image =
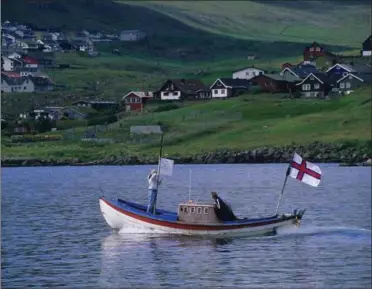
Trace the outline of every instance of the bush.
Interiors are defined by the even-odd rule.
[[[92,118],[88,120],[88,126],[101,125],[109,124],[117,121],[118,120],[116,115],[107,115],[109,116],[104,116]]]
[[[25,142],[30,142],[49,141],[58,141],[63,139],[63,136],[61,135],[13,135],[11,138],[12,143]]]
[[[80,127],[87,126],[87,121],[85,120],[60,120],[62,121],[58,121],[56,125],[57,130],[63,130],[72,128],[76,127]]]
[[[180,106],[174,103],[170,103],[165,105],[160,106],[155,109],[154,108],[154,112],[161,112],[173,110],[181,108],[180,107]]]

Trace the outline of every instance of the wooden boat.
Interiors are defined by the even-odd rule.
[[[120,230],[128,227],[147,231],[153,233],[187,235],[206,236],[247,236],[270,235],[276,234],[278,228],[288,226],[298,226],[305,210],[295,211],[290,214],[275,215],[263,218],[250,219],[246,218],[233,221],[220,221],[216,216],[213,204],[198,203],[192,201],[180,203],[177,212],[156,209],[156,214],[148,213],[146,206],[119,199],[111,201],[101,197],[99,202],[102,214],[108,225],[115,230]]]
[[[168,211],[154,208],[154,212],[147,212],[147,206],[120,199],[111,201],[101,197],[99,201],[102,214],[108,225],[114,229],[119,230],[128,227],[147,231],[151,233],[159,233],[204,236],[237,236],[268,235],[275,234],[278,228],[288,226],[299,225],[305,210],[295,210],[291,213],[283,214],[278,214],[278,210],[287,180],[289,174],[292,177],[315,186],[319,185],[321,172],[319,167],[304,160],[295,153],[294,158],[287,170],[285,179],[277,205],[275,214],[267,217],[250,219],[248,218],[239,219],[232,221],[222,221],[218,219],[215,211],[214,204],[209,204],[194,202],[190,200],[190,189],[189,194],[189,201],[178,204],[178,212]],[[136,126],[130,129],[132,134],[161,134],[160,148],[158,168],[158,174],[168,175],[172,174],[169,169],[169,163],[161,168],[162,160],[163,134],[162,130],[160,126]],[[190,187],[191,189],[191,174],[190,176]],[[309,175],[311,175],[313,179],[309,179]]]

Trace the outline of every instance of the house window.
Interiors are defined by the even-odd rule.
[[[221,91],[221,94],[225,94],[226,92],[225,88],[224,90],[223,88]]]
[[[310,51],[313,52],[314,50],[314,48],[310,48]]]
[[[180,211],[183,212],[183,207],[180,207]]]
[[[346,82],[346,88],[350,88],[351,86],[350,82]]]
[[[188,212],[188,208],[186,207],[184,207],[184,212],[187,213]]]
[[[264,72],[259,72],[259,75],[262,75],[263,73]]]
[[[318,48],[317,46],[316,51],[319,52],[320,50],[319,46]]]
[[[341,74],[345,77],[348,73],[349,72],[344,72]]]
[[[206,206],[204,209],[204,214],[208,214],[208,208]]]
[[[212,91],[215,93],[213,94],[218,94],[218,90],[216,89]]]
[[[191,213],[195,213],[195,208],[193,207],[191,207]]]
[[[25,85],[24,90],[26,90],[27,89]]]
[[[163,96],[168,96],[168,92],[163,92]]]
[[[311,88],[310,84],[303,84],[302,86],[302,90],[305,91],[309,91]]]
[[[199,207],[197,209],[197,214],[202,214],[202,209],[203,208]]]
[[[320,87],[320,85],[318,84],[314,84],[314,89],[319,89]]]
[[[314,77],[312,76],[310,76],[310,80],[314,80]]]
[[[345,84],[341,82],[340,84],[340,88],[345,88]]]

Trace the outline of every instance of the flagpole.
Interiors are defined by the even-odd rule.
[[[160,145],[159,158],[158,162],[157,179],[157,184],[156,189],[158,190],[160,180],[160,176],[161,160],[163,144],[163,135],[164,135],[162,132],[161,137]],[[157,196],[155,199],[153,213],[154,215],[156,211],[156,206]]]
[[[191,168],[189,171],[189,202],[191,199],[191,187],[192,173]]]
[[[291,166],[289,165],[286,172],[286,176],[284,182],[279,198],[276,209],[275,215],[277,215],[280,204],[284,191],[288,177],[290,173],[290,170]]]

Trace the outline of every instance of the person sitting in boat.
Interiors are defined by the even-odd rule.
[[[234,214],[232,211],[231,207],[224,202],[217,194],[216,192],[211,192],[212,198],[214,199],[215,203],[215,212],[218,219],[222,221],[231,221],[238,220],[238,219]]]
[[[148,203],[147,212],[154,213],[156,200],[157,198],[157,193],[158,185],[160,185],[161,181],[160,179],[159,181],[159,177],[156,170],[154,169],[153,168],[148,176],[148,184],[149,182],[148,191]]]

